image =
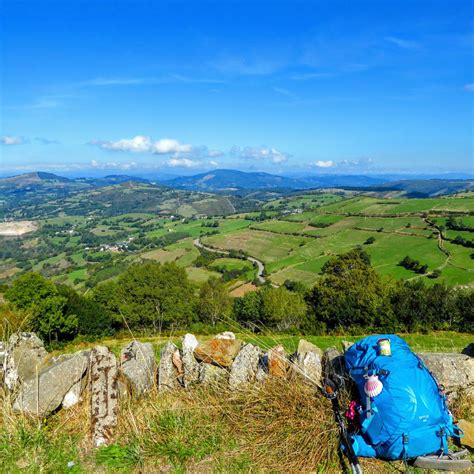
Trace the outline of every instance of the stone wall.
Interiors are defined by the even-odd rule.
[[[197,384],[223,386],[231,390],[244,390],[253,384],[263,384],[268,377],[282,377],[291,380],[298,379],[315,387],[321,387],[321,379],[329,372],[335,372],[346,378],[344,355],[335,348],[329,348],[324,351],[307,341],[301,339],[295,354],[287,354],[280,344],[266,351],[256,345],[237,340],[233,333],[225,332],[201,343],[193,334],[186,334],[181,341],[181,350],[170,341],[162,348],[158,364],[151,344],[134,341],[122,349],[119,360],[107,347],[98,346],[90,350],[54,357],[48,354],[41,340],[34,333],[16,333],[6,342],[0,342],[0,380],[6,391],[12,394],[13,410],[33,416],[46,416],[60,409],[70,409],[85,397],[89,397],[91,409],[90,417],[92,442],[96,446],[107,444],[117,420],[118,396],[142,397],[152,390],[164,391],[185,390]],[[474,396],[474,360],[471,346],[461,353],[425,353],[419,355],[449,395],[455,396],[461,388],[470,396]],[[341,346],[343,351],[350,347],[350,343],[344,341]]]

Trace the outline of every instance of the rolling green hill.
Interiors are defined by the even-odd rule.
[[[40,228],[16,238],[2,238],[0,249],[0,280],[7,281],[24,271],[32,269],[41,272],[57,281],[84,288],[116,276],[132,262],[148,259],[163,262],[173,261],[186,268],[192,279],[199,283],[211,276],[222,275],[232,289],[255,279],[257,270],[241,255],[249,255],[261,261],[265,267],[266,277],[272,284],[281,285],[287,280],[299,281],[310,287],[318,278],[321,268],[330,257],[360,245],[368,252],[376,269],[382,274],[395,279],[422,279],[429,283],[444,282],[450,285],[472,285],[474,281],[474,249],[470,246],[474,236],[474,193],[466,192],[457,196],[424,199],[380,198],[355,191],[312,191],[287,195],[267,194],[277,198],[264,202],[250,198],[172,189],[143,182],[126,182],[119,184],[83,190],[49,200],[29,201],[10,211],[10,216],[19,219],[34,219]],[[242,254],[238,255],[202,255],[194,243],[196,238],[209,247]],[[427,267],[423,273],[399,265],[406,256]]]

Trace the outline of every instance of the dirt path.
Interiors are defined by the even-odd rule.
[[[246,259],[256,265],[258,270],[257,275],[258,280],[262,283],[265,283],[266,279],[265,280],[264,274],[265,268],[263,263],[259,260],[249,256],[245,256]],[[228,256],[229,256],[231,252],[223,250],[210,247],[207,246],[202,243],[199,238],[198,238],[193,241],[194,245],[199,248],[210,252]]]

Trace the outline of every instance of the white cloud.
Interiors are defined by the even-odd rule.
[[[202,164],[200,161],[196,161],[186,158],[172,158],[166,162],[169,167],[181,167],[190,168],[198,166]]]
[[[152,152],[157,154],[180,153],[188,153],[192,151],[192,146],[188,144],[180,144],[177,140],[171,139],[161,139],[152,144]]]
[[[176,153],[188,153],[192,151],[192,146],[188,144],[181,144],[176,140],[167,138],[154,141],[149,136],[138,135],[130,139],[121,139],[115,142],[109,141],[102,141],[94,140],[89,143],[93,145],[96,145],[105,150],[130,152],[137,153],[167,154]]]
[[[335,162],[334,162],[330,160],[326,161],[319,160],[315,162],[314,161],[314,166],[321,168],[328,168],[333,167],[336,165]]]
[[[474,91],[474,83],[467,83],[469,84],[465,84],[464,89],[468,91]]]
[[[20,145],[25,143],[25,139],[23,137],[8,135],[6,135],[1,137],[0,142],[4,145],[10,146],[11,145]]]
[[[288,161],[289,155],[278,150],[274,148],[260,147],[249,147],[241,148],[237,146],[233,146],[231,150],[231,155],[244,159],[249,160],[267,161],[274,164],[280,164]]]
[[[218,150],[208,150],[207,154],[209,158],[215,158],[223,156],[225,154],[222,151]]]
[[[95,169],[112,169],[127,170],[132,169],[137,167],[137,163],[133,161],[129,162],[99,162],[96,160],[91,160],[90,164],[90,168],[91,167]]]
[[[212,161],[214,160],[210,161],[209,160],[209,165],[213,166],[214,167],[218,167],[219,165],[220,164],[216,161]]]

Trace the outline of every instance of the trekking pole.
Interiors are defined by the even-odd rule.
[[[341,442],[344,448],[345,453],[349,461],[352,474],[362,474],[362,470],[349,437],[345,423],[340,411],[339,401],[337,397],[338,395],[338,386],[333,380],[326,378],[324,382],[323,392],[326,398],[327,398],[331,401],[334,413],[336,423],[338,424],[340,430]]]

